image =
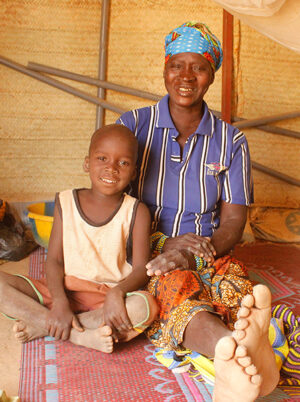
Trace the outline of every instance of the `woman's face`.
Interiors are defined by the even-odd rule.
[[[171,57],[165,66],[164,73],[165,86],[170,96],[170,106],[176,105],[184,107],[200,106],[201,108],[203,98],[209,87],[213,83],[214,77],[214,73],[209,62],[200,54],[192,53],[180,53]]]

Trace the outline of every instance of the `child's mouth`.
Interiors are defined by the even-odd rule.
[[[104,178],[101,177],[101,179],[100,177],[101,181],[105,182],[103,183],[113,184],[117,183],[117,181],[112,179]]]

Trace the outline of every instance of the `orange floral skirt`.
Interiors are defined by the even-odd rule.
[[[232,330],[234,323],[237,319],[237,313],[240,306],[241,299],[247,294],[252,293],[252,284],[247,274],[247,271],[244,265],[231,256],[227,255],[216,260],[212,267],[202,267],[200,271],[192,270],[175,270],[171,272],[166,276],[153,276],[147,286],[147,290],[155,296],[160,308],[160,313],[158,318],[145,332],[149,339],[155,346],[170,350],[180,350],[184,332],[186,327],[194,315],[202,311],[206,311],[218,314],[227,326]]]

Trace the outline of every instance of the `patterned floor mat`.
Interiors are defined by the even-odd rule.
[[[158,362],[153,356],[154,347],[142,335],[126,345],[118,345],[113,354],[108,355],[89,349],[74,345],[68,342],[57,342],[52,337],[47,337],[33,341],[23,345],[20,375],[20,384],[19,395],[22,402],[88,402],[105,401],[109,402],[136,401],[150,402],[154,401],[191,402],[201,401],[210,402],[212,394],[212,387],[204,382],[194,381],[187,373],[181,374],[174,374]],[[272,289],[274,301],[286,304],[294,308],[299,306],[299,278],[291,276],[292,270],[281,271],[281,267],[273,263],[263,264],[259,268],[259,261],[255,262],[255,257],[251,257],[257,249],[251,248],[249,257],[245,248],[238,248],[236,255],[251,269],[251,275],[253,279],[267,284]],[[270,396],[258,400],[274,402],[300,401],[300,392],[299,387],[284,387],[276,389]],[[30,275],[36,279],[44,275],[45,250],[39,247],[31,256],[30,263]],[[263,254],[263,250],[259,249],[259,254]]]

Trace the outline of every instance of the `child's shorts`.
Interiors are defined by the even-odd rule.
[[[77,278],[73,276],[64,276],[64,288],[72,310],[76,313],[80,313],[94,310],[104,305],[105,297],[110,288],[106,285],[93,282]],[[31,285],[37,296],[40,303],[50,309],[52,306],[52,298],[47,285],[46,279],[33,279],[29,277],[21,275],[16,275],[23,278]]]

